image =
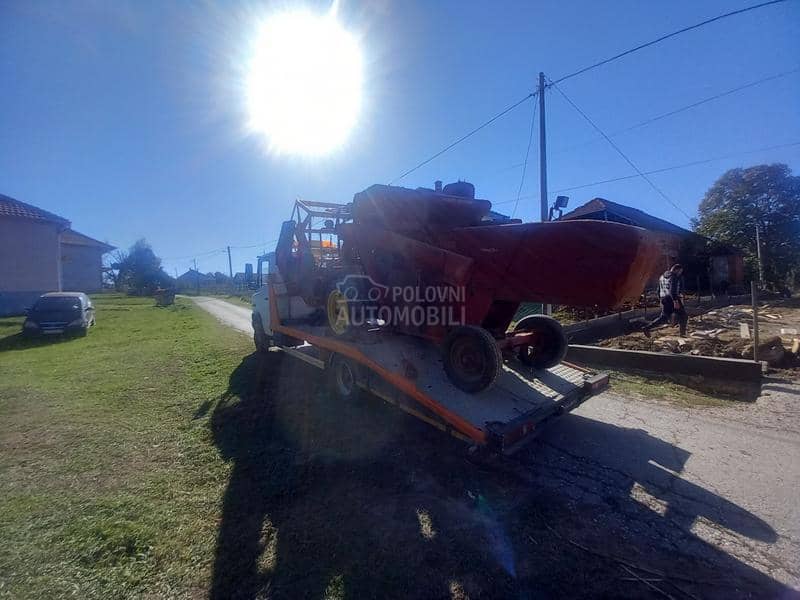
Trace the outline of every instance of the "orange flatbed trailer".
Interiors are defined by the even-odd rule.
[[[336,382],[340,371],[348,372],[353,384],[446,432],[473,445],[506,454],[513,454],[539,433],[545,424],[571,410],[608,387],[608,373],[597,373],[566,362],[549,369],[535,371],[516,361],[508,361],[492,387],[477,393],[467,393],[454,386],[445,375],[439,350],[428,341],[412,336],[399,334],[376,328],[347,339],[331,335],[327,327],[296,323],[281,323],[274,281],[267,281],[271,331],[284,343],[276,344],[281,351],[323,370],[334,369]]]

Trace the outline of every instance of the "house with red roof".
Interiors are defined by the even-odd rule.
[[[20,314],[42,293],[56,291],[77,291],[90,293],[102,290],[102,256],[115,247],[72,230],[70,221],[60,216],[7,196],[0,194],[0,316]]]

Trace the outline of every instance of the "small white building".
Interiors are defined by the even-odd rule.
[[[20,314],[42,293],[53,291],[78,291],[88,293],[102,290],[102,256],[115,247],[72,230],[70,222],[64,218],[31,205],[0,194],[0,316]]]

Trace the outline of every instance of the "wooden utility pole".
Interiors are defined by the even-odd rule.
[[[763,289],[764,285],[763,274],[763,270],[761,250],[759,228],[758,224],[756,224],[756,233],[757,255],[758,266],[759,280],[759,288]]]
[[[232,263],[231,258],[231,250],[230,246],[227,246],[227,250],[229,266],[229,275],[232,282],[233,279]]]
[[[539,150],[540,156],[540,218],[541,222],[549,221],[548,206],[547,175],[546,142],[545,96],[545,77],[543,72],[539,72],[538,92],[539,108],[539,138],[540,146]],[[549,315],[553,312],[550,303],[542,306],[544,314]]]
[[[193,259],[196,283],[196,291],[199,296],[200,288],[199,273],[197,267],[197,263],[196,259]]]
[[[540,156],[540,219],[543,223],[548,220],[547,170],[546,147],[546,130],[545,107],[545,77],[543,72],[539,72],[538,94],[539,106],[539,138],[540,146],[539,150]]]
[[[751,299],[753,314],[753,360],[758,363],[759,332],[758,315],[758,310],[757,287],[755,281],[751,281]]]

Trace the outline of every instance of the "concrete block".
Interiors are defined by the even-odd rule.
[[[717,379],[746,382],[760,382],[762,374],[761,364],[748,360],[699,356],[687,354],[672,354],[631,350],[627,350],[580,345],[569,345],[566,360],[570,362],[624,369],[632,369],[657,373],[700,376]]]

